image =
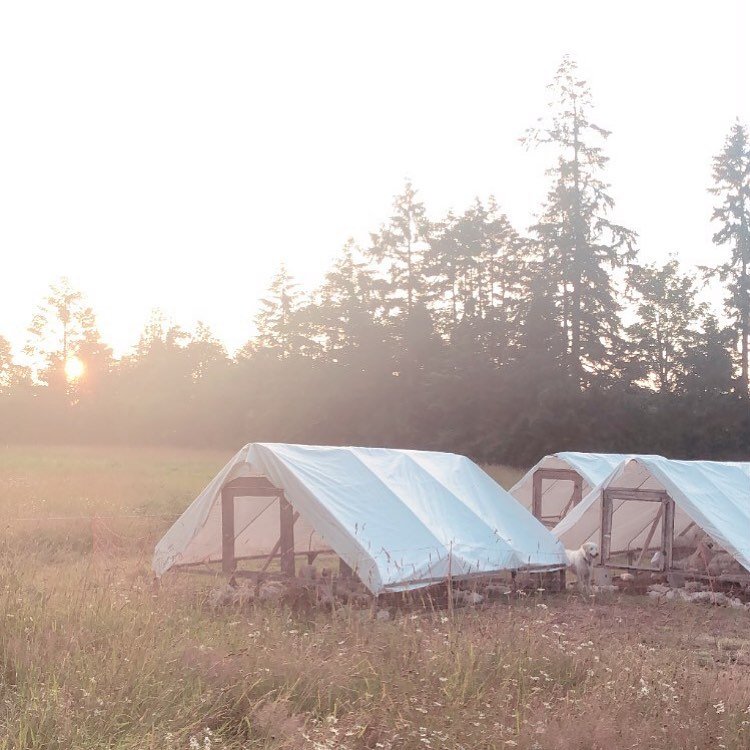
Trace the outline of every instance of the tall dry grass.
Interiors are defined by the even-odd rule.
[[[490,610],[456,612],[394,611],[391,621],[373,621],[366,612],[345,609],[302,615],[272,605],[213,609],[207,604],[211,581],[175,575],[153,590],[147,562],[118,548],[111,557],[93,558],[88,550],[71,546],[56,559],[18,537],[8,536],[0,556],[0,748],[204,748],[421,748],[661,748],[748,747],[750,690],[746,613],[676,604],[662,606],[629,596],[586,602],[576,595],[552,597],[538,594]],[[123,473],[121,507],[136,507],[146,494],[157,508],[173,508],[170,498],[185,479],[158,468],[159,456],[150,451],[142,457],[149,469],[135,481],[132,495]],[[77,496],[80,486],[96,487],[98,473],[118,472],[112,464],[83,461],[69,463],[66,488]],[[2,482],[19,471],[5,457]],[[74,509],[76,499],[70,495],[54,501]],[[127,471],[138,471],[137,455],[133,452]],[[172,453],[164,456],[165,467],[181,460]],[[30,458],[20,470],[33,479]],[[30,491],[47,492],[43,471],[39,486]]]

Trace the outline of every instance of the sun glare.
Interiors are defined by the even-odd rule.
[[[69,383],[80,379],[83,375],[85,371],[85,366],[83,361],[77,357],[73,356],[68,358],[65,363],[65,367],[64,368],[66,377]]]

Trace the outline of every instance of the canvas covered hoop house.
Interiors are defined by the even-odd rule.
[[[385,449],[325,447],[255,443],[244,446],[198,496],[158,543],[153,560],[154,572],[160,576],[173,567],[223,561],[227,570],[235,559],[280,557],[283,571],[294,574],[294,557],[330,550],[341,558],[373,593],[413,588],[441,580],[503,571],[560,569],[565,563],[564,549],[558,540],[471,460],[455,454]]]
[[[561,452],[546,456],[527,472],[510,490],[510,494],[547,526],[553,526],[563,518],[586,496],[603,482],[629,455],[623,454],[588,453],[574,452]]]
[[[592,492],[552,530],[567,548],[576,548],[588,540],[600,544],[602,565],[637,570],[673,570],[678,549],[700,533],[705,533],[745,569],[750,571],[750,463],[671,460],[656,456],[639,456],[623,462],[600,487]]]

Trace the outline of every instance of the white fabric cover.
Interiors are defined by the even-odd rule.
[[[640,456],[621,463],[601,485],[584,498],[552,531],[568,548],[576,548],[586,541],[600,541],[602,490],[609,487],[666,490],[675,503],[675,546],[693,522],[750,571],[750,463],[669,460],[659,456]],[[643,546],[650,524],[658,511],[658,503],[630,502],[614,503],[611,549],[618,550]],[[660,539],[657,532],[653,540]]]
[[[561,452],[546,456],[528,471],[509,491],[524,507],[531,511],[533,502],[533,475],[539,469],[570,469],[576,471],[583,478],[582,495],[584,497],[608,477],[614,469],[630,456],[625,454],[586,453],[574,452]],[[543,507],[545,516],[560,516],[569,502],[572,491],[571,482],[563,480],[545,480],[543,491]]]
[[[559,541],[470,459],[453,454],[386,449],[323,447],[255,443],[243,447],[200,494],[157,544],[152,568],[160,576],[174,565],[221,560],[221,488],[237,476],[258,474],[267,476],[274,485],[281,488],[300,516],[295,528],[296,550],[331,548],[353,569],[372,592],[412,588],[437,579],[506,570],[555,568],[565,564],[564,550]],[[247,527],[237,538],[235,549],[238,557],[260,550],[270,553],[279,533],[253,533],[259,524],[246,525],[263,509],[257,506],[235,525],[238,530]],[[239,499],[235,504],[237,515],[244,503]]]

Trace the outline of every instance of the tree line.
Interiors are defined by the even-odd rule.
[[[288,268],[281,266],[259,307],[253,336],[233,357],[203,324],[190,333],[154,314],[131,353],[116,360],[98,332],[94,312],[66,281],[55,284],[32,318],[26,353],[40,364],[36,373],[14,361],[8,341],[0,337],[0,440],[72,440],[231,446],[250,441],[404,446],[461,452],[480,460],[527,464],[548,452],[567,449],[657,453],[684,458],[746,458],[750,426],[748,360],[750,325],[750,143],[746,126],[736,121],[714,158],[712,176],[714,251],[702,266],[686,272],[672,256],[660,265],[639,262],[636,232],[620,224],[606,175],[608,131],[592,121],[592,94],[571,59],[564,58],[552,82],[548,108],[536,126],[523,135],[523,145],[549,153],[548,190],[534,225],[523,231],[513,226],[495,198],[477,199],[463,211],[432,219],[410,182],[394,199],[391,216],[361,245],[347,241],[319,289],[303,294]],[[722,311],[700,301],[700,290],[712,278],[726,291]],[[71,377],[70,362],[74,356],[86,369],[80,378]]]

